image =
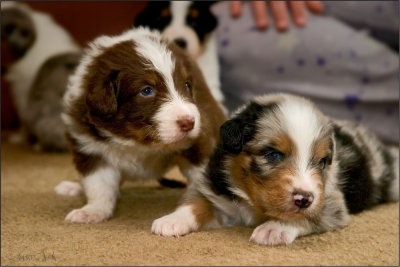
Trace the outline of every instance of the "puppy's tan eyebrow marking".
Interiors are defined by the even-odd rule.
[[[312,146],[312,154],[313,158],[317,159],[317,160],[325,157],[329,153],[330,147],[330,143],[328,138],[322,138],[324,139],[319,139],[314,142]]]
[[[282,133],[272,138],[271,143],[270,141],[271,147],[272,147],[278,151],[286,155],[293,153],[294,149],[295,151],[295,146],[293,142],[289,136],[285,133]]]

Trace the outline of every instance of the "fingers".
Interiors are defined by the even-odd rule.
[[[307,19],[305,2],[303,1],[293,1],[289,2],[290,7],[293,19],[296,25],[300,27],[305,26]]]
[[[254,16],[257,28],[260,29],[266,29],[268,26],[268,18],[266,6],[266,2],[264,1],[252,1],[251,3]]]
[[[273,18],[274,16],[275,25],[276,29],[280,31],[284,31],[288,29],[289,25],[289,18],[286,1],[270,1],[269,3],[271,10]]]
[[[253,11],[256,27],[259,29],[267,29],[269,22],[268,23],[267,2],[271,10],[271,14],[274,18],[275,24],[276,29],[280,31],[286,31],[289,27],[289,14],[287,8],[289,4],[291,15],[295,24],[300,27],[305,26],[307,22],[307,17],[306,8],[308,8],[312,13],[319,14],[323,12],[323,4],[321,1],[251,1],[252,11]],[[240,17],[242,10],[243,1],[231,1],[230,9],[232,17]]]
[[[240,1],[231,1],[231,14],[233,17],[237,17],[241,15],[242,6],[242,2]]]
[[[323,8],[323,3],[320,1],[305,1],[306,6],[307,6],[310,11],[316,14],[319,14],[323,12],[324,6]]]

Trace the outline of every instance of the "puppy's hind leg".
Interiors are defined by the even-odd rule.
[[[119,191],[119,186],[121,175],[119,171],[109,166],[104,166],[97,169],[93,172],[82,179],[82,183],[87,199],[88,203],[84,206],[82,208],[73,210],[66,216],[65,220],[72,222],[85,223],[93,223],[100,222],[109,218],[112,216],[116,203]]]
[[[214,219],[211,203],[206,199],[203,196],[197,195],[185,200],[174,212],[158,219],[153,222],[151,230],[154,234],[165,236],[176,236],[176,237],[185,235],[191,232],[196,231],[212,222],[215,218]]]

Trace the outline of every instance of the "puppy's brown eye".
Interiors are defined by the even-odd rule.
[[[185,85],[186,89],[190,91],[191,89],[192,88],[190,83],[189,82],[185,82]]]

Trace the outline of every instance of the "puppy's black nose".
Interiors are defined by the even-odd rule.
[[[185,39],[181,38],[178,38],[173,41],[179,46],[184,49],[187,47],[187,43]]]
[[[310,192],[299,191],[295,191],[293,194],[293,198],[294,204],[300,208],[305,208],[309,207],[312,203],[314,199],[313,194]]]
[[[176,121],[178,125],[183,132],[187,132],[191,131],[194,127],[195,121],[192,119],[188,119],[184,118],[186,119],[181,119]]]

